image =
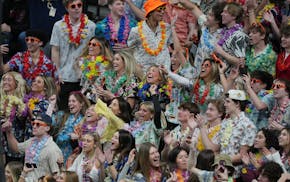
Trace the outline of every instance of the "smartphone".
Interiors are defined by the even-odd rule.
[[[25,163],[25,166],[28,168],[33,168],[31,167],[36,168],[37,168],[37,165],[34,163]]]
[[[240,76],[241,75],[247,75],[248,73],[248,69],[246,65],[243,67],[239,67]]]

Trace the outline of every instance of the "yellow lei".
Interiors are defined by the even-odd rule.
[[[11,113],[13,105],[14,106],[16,107],[18,112],[16,113],[19,115],[23,112],[25,108],[25,104],[23,103],[22,99],[19,98],[15,96],[11,95],[6,95],[1,98],[0,107],[0,115],[2,116],[9,117]],[[5,109],[4,109],[6,101],[8,101],[8,102]]]
[[[231,119],[225,122],[227,122],[227,125],[223,133],[223,136],[221,138],[221,145],[225,147],[229,144],[229,141],[232,134],[233,128],[233,124]]]
[[[147,43],[146,38],[142,31],[142,25],[143,21],[142,21],[138,23],[138,32],[140,36],[143,48],[144,48],[147,53],[153,56],[157,56],[162,50],[164,46],[166,37],[166,27],[165,22],[161,21],[159,24],[161,29],[161,39],[159,43],[157,48],[154,50],[153,51],[150,47],[149,49],[148,41]]]
[[[257,17],[256,15],[256,20],[257,22],[261,22],[261,21],[263,18],[264,13],[269,11],[275,7],[275,4],[271,3],[267,5],[266,5],[263,9],[259,11]]]
[[[217,133],[218,131],[219,133],[220,127],[221,125],[219,124],[215,126],[210,128],[209,129],[208,135],[209,139],[212,139]],[[198,138],[197,147],[198,151],[201,151],[205,149],[204,145],[203,145],[201,137],[201,133],[200,133]]]

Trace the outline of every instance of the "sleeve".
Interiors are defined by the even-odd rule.
[[[53,27],[53,28],[50,41],[50,45],[55,46],[60,46],[60,42],[59,37],[61,37],[60,33],[61,31],[59,24],[59,22],[56,22]]]
[[[275,97],[274,99],[273,94],[269,94],[267,95],[260,100],[267,105],[269,111],[271,111],[273,109],[275,101]]]
[[[287,172],[285,168],[283,163],[282,162],[281,157],[279,152],[278,151],[274,153],[269,155],[265,156],[268,160],[278,163],[282,168],[284,172],[284,173],[288,173]]]
[[[206,16],[207,15],[203,14],[202,15],[198,17],[198,24],[200,27],[204,27],[204,25],[207,20]]]
[[[20,153],[25,153],[26,148],[29,146],[32,140],[32,138],[30,138],[30,139],[24,142],[20,143],[18,143],[18,146],[17,146]]]
[[[178,84],[183,86],[190,87],[192,84],[192,82],[187,78],[181,76],[177,74],[170,71],[168,74],[168,75],[172,80]]]
[[[245,34],[244,32],[240,32],[236,35],[235,36],[231,42],[231,48],[233,51],[234,56],[241,58],[245,58],[246,56],[246,49],[248,45],[248,40],[247,42],[248,38]]]
[[[21,62],[22,57],[22,53],[19,52],[17,53],[11,58],[7,64],[9,65],[9,69],[15,71],[20,72],[23,70],[18,66],[23,66]]]
[[[138,43],[139,38],[137,37],[139,37],[138,32],[138,27],[133,27],[135,28],[132,28],[129,34],[129,36],[127,42],[128,47],[136,47]]]
[[[99,176],[99,170],[94,166],[91,170],[89,174],[90,179],[91,177],[92,182],[98,182]]]
[[[51,172],[54,173],[59,172],[59,168],[57,162],[58,159],[62,156],[62,152],[61,151],[55,143],[53,147],[55,149],[53,150],[49,153],[49,156],[48,161]]]
[[[246,122],[250,124],[248,124],[244,126],[244,136],[246,137],[243,137],[241,142],[239,143],[242,145],[252,146],[254,144],[254,140],[256,135],[256,128],[254,124],[252,123]]]

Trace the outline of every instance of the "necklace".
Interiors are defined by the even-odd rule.
[[[16,114],[20,116],[21,115],[25,112],[25,105],[21,99],[15,96],[11,95],[6,95],[1,98],[0,107],[0,116],[5,116],[3,117],[8,118],[9,116],[9,121],[12,122],[13,122],[16,115]]]
[[[209,124],[207,125],[208,131],[208,135],[209,139],[211,139],[217,134],[220,129],[220,126],[222,125],[219,124],[215,126],[209,128]],[[205,149],[205,148],[202,141],[201,136],[201,134],[199,134],[197,145],[198,152],[199,151],[201,151]]]
[[[81,66],[82,73],[86,78],[87,79],[91,81],[95,80],[96,77],[100,76],[101,72],[104,69],[100,68],[102,67],[106,68],[109,64],[109,61],[103,56],[96,56],[98,57],[94,57],[92,60],[88,57],[85,58],[83,64]]]
[[[290,69],[290,58],[289,54],[285,60],[286,53],[285,51],[281,53],[278,55],[277,64],[276,62],[278,70],[281,71],[285,71]]]
[[[213,95],[213,90],[215,90],[211,87],[213,87],[213,84],[209,84],[205,85],[205,89],[201,98],[200,97],[200,92],[202,92],[200,85],[204,85],[205,84],[203,80],[197,79],[197,81],[195,83],[193,92],[195,97],[195,103],[197,104],[201,104],[202,106],[205,102],[206,101],[206,97],[207,97],[209,93],[211,98]]]
[[[202,38],[204,42],[204,45],[211,51],[209,52],[213,52],[214,51],[214,47],[210,42],[209,40],[212,39],[209,37],[212,37],[209,32],[209,29],[207,28],[205,28],[204,32],[202,34]]]
[[[36,65],[35,65],[33,70],[32,66],[33,62],[30,63],[30,53],[31,52],[27,51],[24,53],[23,64],[23,70],[22,74],[24,78],[30,80],[34,80],[37,76],[41,74],[41,67],[43,66],[44,62],[44,52],[41,50],[40,49],[38,61]]]
[[[185,171],[178,169],[176,169],[175,172],[176,172],[177,180],[179,182],[187,182],[189,177],[189,173],[186,169]]]
[[[38,164],[39,156],[41,152],[41,151],[49,138],[49,136],[47,135],[39,139],[35,137],[32,140],[30,146],[26,149],[25,156],[25,162],[27,163],[31,163]]]
[[[229,28],[229,29],[225,27],[226,28],[223,28],[220,35],[221,35],[221,39],[218,41],[218,45],[223,46],[223,45],[229,38],[230,37],[237,31],[243,28],[242,27],[240,24],[235,24],[233,27]]]
[[[149,54],[153,56],[157,56],[162,50],[164,46],[166,37],[166,26],[164,22],[162,20],[159,24],[159,25],[161,29],[161,39],[159,43],[157,48],[154,50],[150,48],[149,49],[149,45],[143,32],[142,27],[143,21],[142,21],[138,23],[138,33],[139,33],[142,44],[143,47],[145,51]]]
[[[75,44],[77,46],[79,45],[82,38],[84,39],[87,36],[84,33],[84,29],[88,21],[88,17],[84,14],[81,15],[80,20],[80,25],[77,32],[75,37],[73,36],[73,32],[69,17],[69,15],[67,14],[65,15],[64,16],[64,21],[66,25],[68,33],[69,33],[69,43]]]
[[[115,80],[117,76],[117,73],[114,71],[107,71],[104,73],[105,79],[105,85],[108,90],[109,90],[115,95],[122,86],[124,86],[125,82],[127,81],[127,77],[126,74],[124,74],[121,76],[116,80]],[[113,84],[114,83],[116,84]]]

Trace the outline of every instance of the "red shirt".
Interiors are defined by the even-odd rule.
[[[285,51],[284,51],[280,53],[279,52],[278,57],[276,63],[276,78],[281,79],[285,79],[290,81],[290,54],[288,55],[286,59],[285,58]]]

